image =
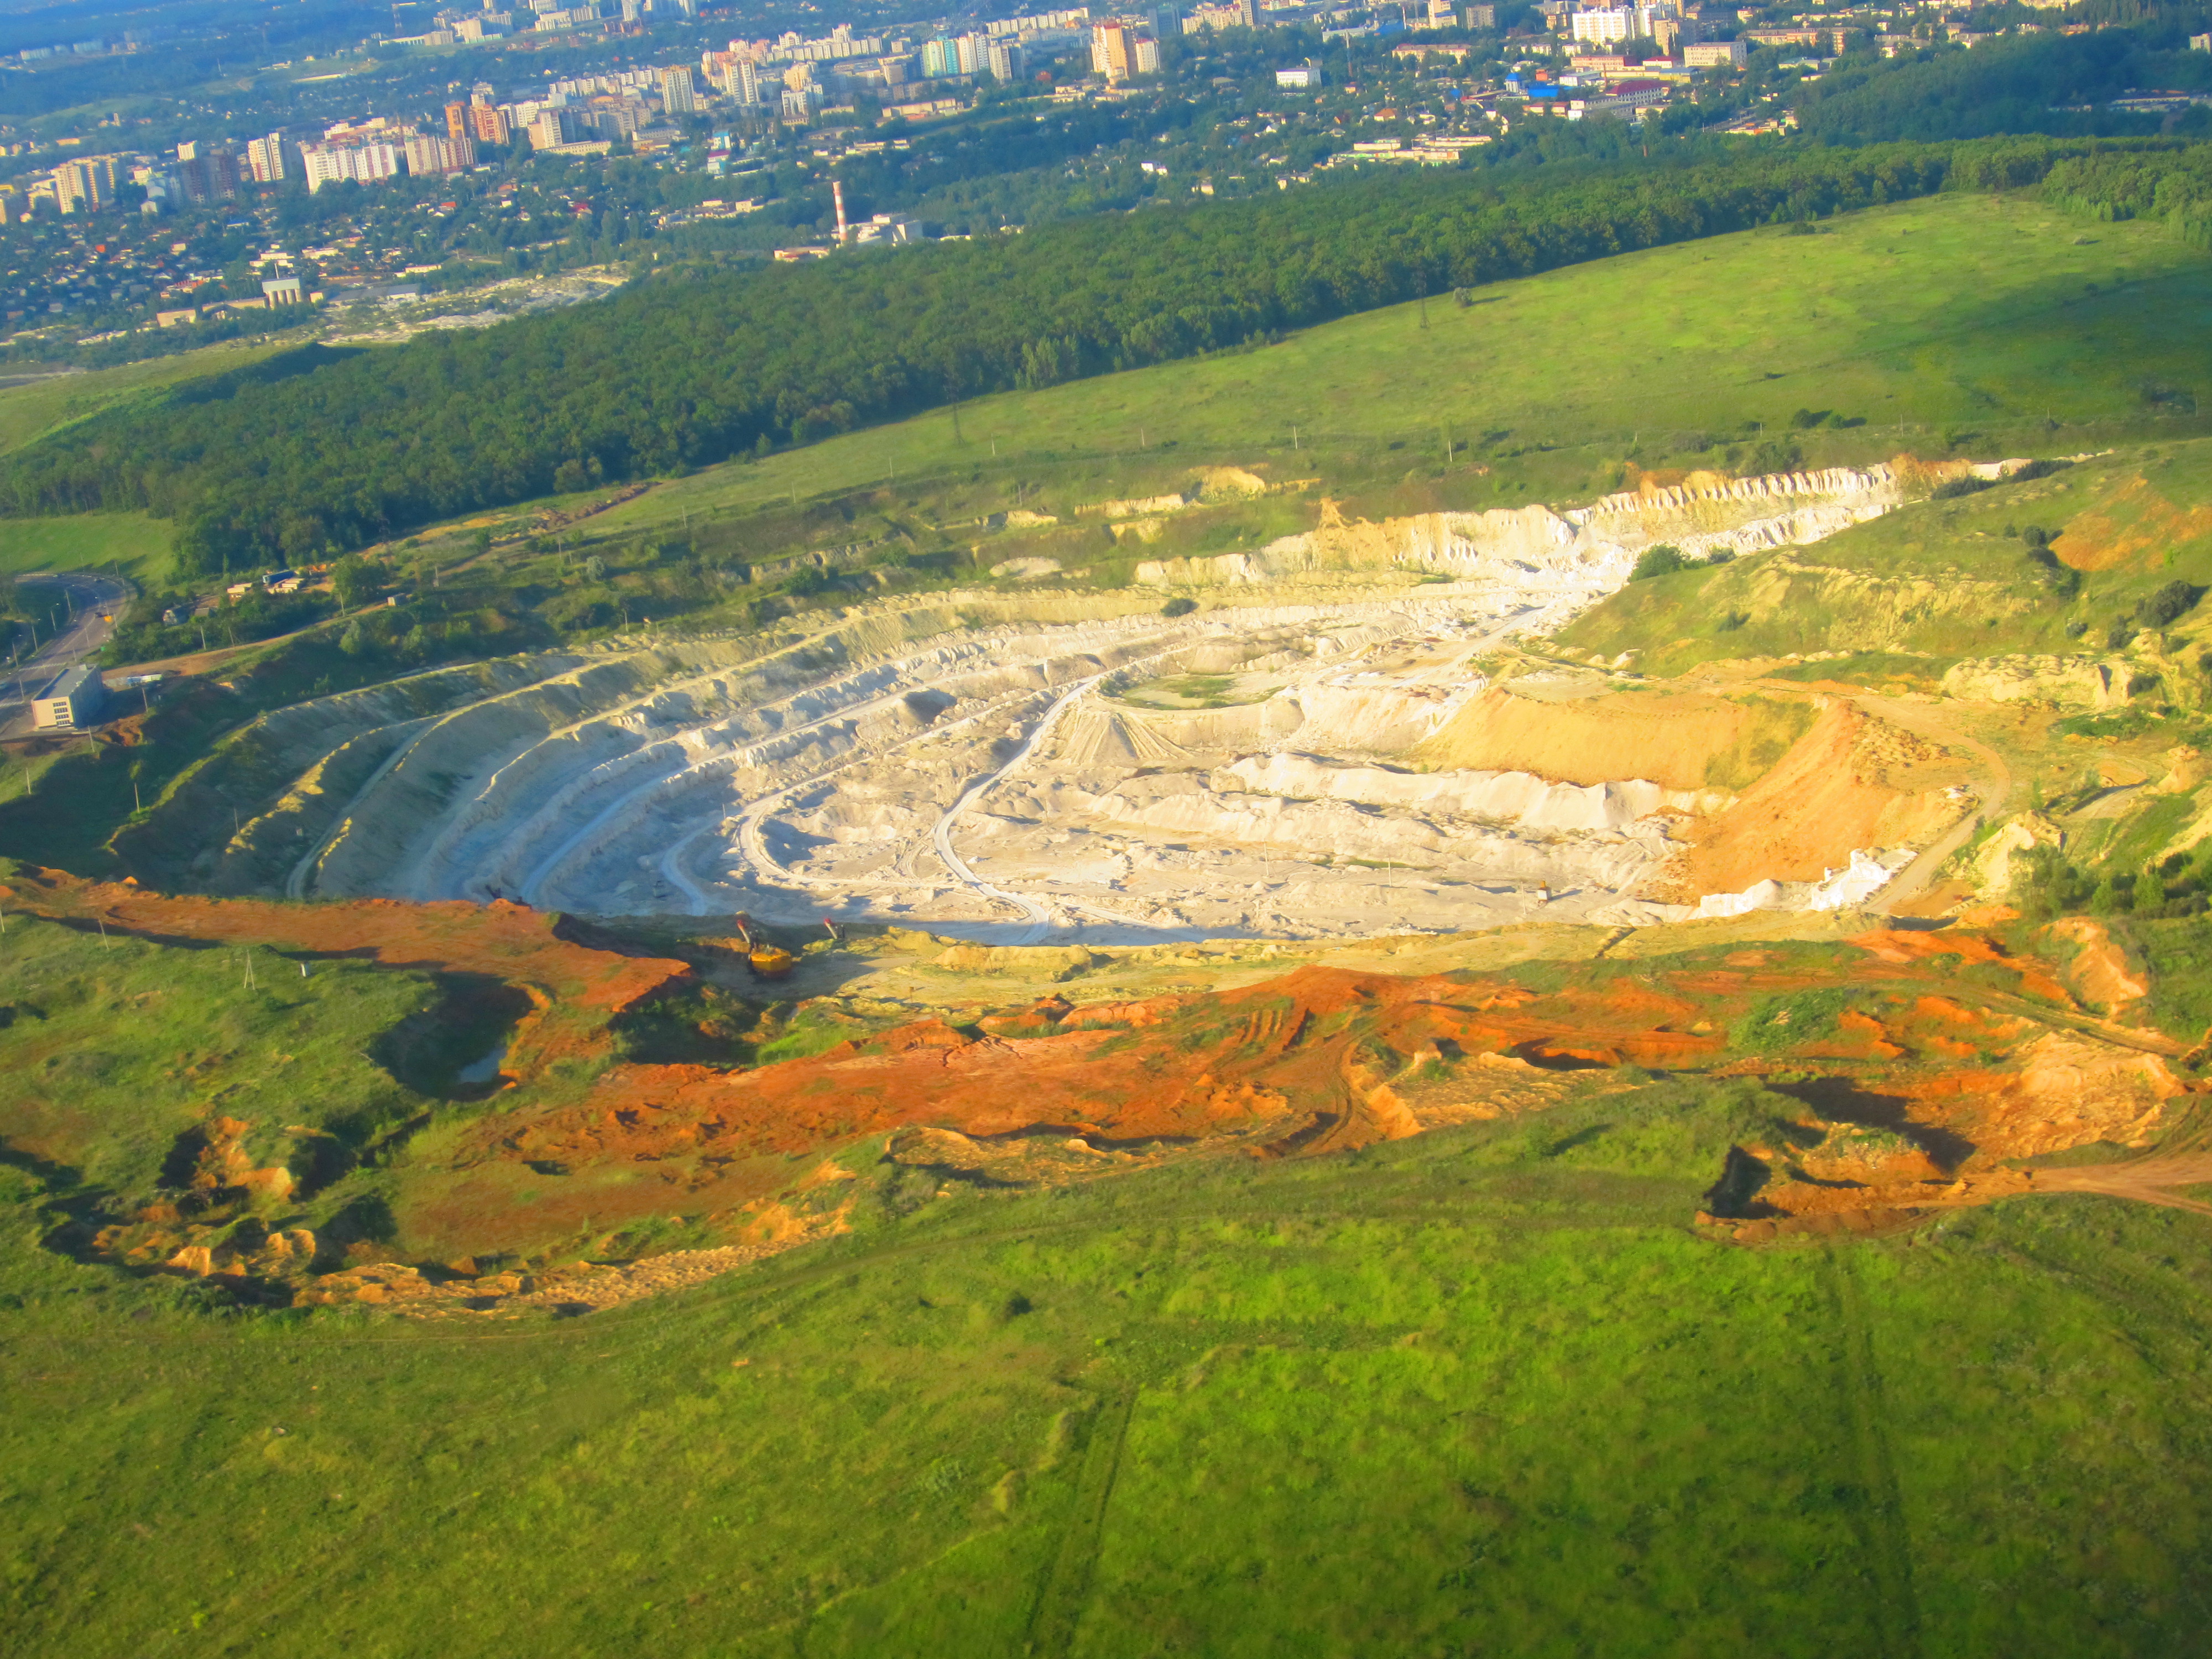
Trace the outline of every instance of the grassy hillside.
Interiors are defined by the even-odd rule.
[[[2207,1558],[2204,1221],[2098,1200],[1985,1211],[1915,1240],[1749,1252],[1697,1243],[1675,1221],[1703,1182],[1603,1115],[1571,1135],[1484,1126],[1316,1164],[1209,1165],[1044,1196],[910,1193],[849,1240],[664,1303],[568,1322],[414,1327],[344,1316],[192,1317],[156,1285],[116,1283],[34,1248],[38,1170],[0,1169],[9,1194],[0,1550],[12,1652],[491,1653],[928,1656],[1498,1652],[2039,1652],[2166,1655],[2187,1647]]]
[[[144,583],[165,580],[171,568],[172,525],[141,514],[99,514],[57,519],[12,520],[0,537],[0,575],[112,565]]]
[[[22,447],[37,439],[118,404],[149,396],[188,380],[228,372],[289,348],[295,341],[217,345],[111,368],[30,378],[11,386],[0,386],[0,454]]]
[[[2129,447],[2036,479],[2003,483],[1960,498],[1922,500],[1807,548],[1785,549],[1632,583],[1561,634],[1563,647],[1609,656],[1629,650],[1641,672],[1671,675],[1705,662],[1832,651],[1923,657],[1922,672],[1966,656],[2118,651],[2149,625],[2143,609],[2159,590],[2179,580],[2200,592],[2212,586],[2212,441],[2190,440]],[[2192,605],[2163,629],[2169,658],[2206,634],[2212,620]]]
[[[2212,351],[2186,319],[2212,295],[2212,261],[2153,224],[2088,224],[2029,200],[1958,194],[1825,221],[1817,236],[1762,230],[1644,252],[1480,289],[1474,304],[1398,307],[1311,330],[1273,346],[973,403],[948,412],[840,438],[761,462],[702,470],[608,516],[605,529],[643,528],[908,479],[904,495],[957,468],[1006,496],[1069,461],[1085,460],[1084,487],[1115,494],[1180,461],[1274,459],[1280,472],[1368,489],[1442,477],[1449,439],[1454,505],[1609,488],[1623,459],[1747,459],[1760,437],[1793,437],[1808,459],[1874,459],[1903,449],[2037,453],[2195,423],[2186,412],[2200,394],[2212,414]],[[1867,422],[1850,430],[1791,434],[1799,409]]]
[[[287,342],[219,345],[108,369],[41,376],[0,386],[0,455],[118,404],[150,398],[180,382],[235,369],[264,358],[294,343]],[[138,513],[89,514],[64,519],[11,520],[0,534],[0,575],[112,564],[143,582],[159,582],[168,576],[173,525]]]

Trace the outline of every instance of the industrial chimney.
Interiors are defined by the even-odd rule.
[[[848,228],[841,180],[833,180],[833,199],[835,205],[836,223],[836,240],[840,246],[844,245],[848,240]]]

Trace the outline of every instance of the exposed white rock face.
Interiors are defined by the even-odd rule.
[[[1624,583],[1642,550],[1665,543],[1699,559],[1721,551],[1741,554],[1814,542],[1889,510],[1900,498],[1893,469],[1881,465],[1865,469],[1841,468],[1698,483],[1608,495],[1589,506],[1557,512],[1541,504],[1473,514],[1431,514],[1379,525],[1336,525],[1279,539],[1257,552],[1140,563],[1136,580],[1158,586],[1254,585],[1314,571],[1394,562],[1452,574],[1466,581],[1498,584],[1533,592],[1565,592],[1595,586],[1608,592]]]
[[[1854,849],[1845,869],[1830,872],[1818,883],[1787,883],[1771,879],[1759,882],[1740,893],[1711,894],[1701,896],[1694,915],[1701,918],[1735,916],[1761,910],[1830,910],[1847,908],[1865,902],[1887,884],[1895,874],[1911,862],[1914,854],[1908,849],[1871,850]]]
[[[2130,687],[2137,669],[2124,659],[2074,655],[1973,658],[1956,664],[1946,672],[1942,687],[1946,696],[1989,702],[2026,702],[2099,709],[2124,705],[2130,701]]]
[[[1371,805],[1411,807],[1535,829],[1622,830],[1665,810],[1698,813],[1717,810],[1729,798],[1720,791],[1669,791],[1643,779],[1584,786],[1552,782],[1528,773],[1471,771],[1415,773],[1327,763],[1303,754],[1279,753],[1244,758],[1215,775],[1231,787],[1297,799],[1333,799]]]

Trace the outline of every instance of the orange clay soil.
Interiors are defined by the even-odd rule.
[[[130,884],[90,883],[59,872],[40,869],[0,887],[0,898],[30,914],[137,934],[156,941],[263,946],[312,957],[352,957],[424,972],[481,975],[512,983],[529,994],[534,1008],[511,1038],[505,1068],[517,1077],[529,1078],[560,1054],[605,1052],[606,1017],[623,1012],[691,969],[684,961],[624,955],[564,939],[560,917],[501,901],[484,907],[460,901],[416,904],[382,899],[313,905],[156,894]]]
[[[1635,690],[1585,700],[1544,702],[1498,686],[1483,693],[1413,752],[1413,760],[1439,767],[1479,770],[1522,771],[1583,786],[1628,778],[1644,778],[1672,790],[1705,788],[1710,763],[1735,747],[1751,714],[1741,703],[1708,693]]]
[[[2181,509],[2150,486],[2147,478],[2137,476],[2104,504],[2103,509],[2078,513],[2051,543],[2052,552],[2067,566],[2089,573],[2110,569],[2154,551],[2166,553],[2178,545],[2212,534],[2212,508]]]
[[[1531,995],[1508,986],[1471,988],[1445,978],[1411,979],[1311,967],[1244,989],[1070,1009],[1056,998],[1039,1006],[1034,1035],[966,1032],[931,1019],[807,1058],[736,1074],[690,1066],[629,1066],[611,1074],[590,1102],[520,1126],[506,1121],[483,1126],[483,1152],[538,1158],[644,1154],[664,1157],[715,1148],[787,1156],[903,1125],[933,1124],[984,1137],[1044,1128],[1109,1144],[1256,1130],[1259,1146],[1280,1149],[1286,1137],[1328,1129],[1332,1145],[1352,1146],[1417,1132],[1419,1125],[1391,1098],[1387,1082],[1413,1057],[1436,1055],[1441,1041],[1464,1053],[1510,1053],[1537,1060],[1684,1065],[1718,1057],[1720,1039],[1668,1030],[1653,1012],[1696,1019],[1697,1004],[1639,994],[1613,1006],[1594,996],[1564,994],[1537,1012]]]
[[[1053,1182],[1200,1152],[1283,1157],[1342,1150],[1454,1123],[1543,1109],[1575,1087],[1574,1074],[1634,1066],[1690,1075],[1764,1077],[1804,1103],[1803,1133],[1787,1148],[1747,1148],[1764,1178],[1713,1202],[1747,1238],[1793,1227],[1858,1226],[2035,1188],[2003,1162],[2095,1143],[2145,1146],[2190,1085],[2168,1064],[2180,1046],[2154,1033],[2101,1025],[2043,963],[2013,955],[1989,934],[1957,930],[1874,932],[1838,946],[1774,945],[1664,967],[1595,962],[1495,974],[1409,977],[1312,966],[1237,989],[1079,1006],[1057,994],[960,1028],[926,1018],[811,1056],[750,1069],[635,1064],[611,1067],[571,1104],[537,1097],[530,1064],[496,1110],[461,1128],[437,1157],[412,1161],[392,1202],[408,1253],[426,1262],[494,1252],[565,1260],[582,1237],[617,1255],[623,1231],[672,1218],[733,1241],[757,1241],[762,1218],[829,1173],[822,1160],[861,1139],[889,1133],[893,1160]],[[686,971],[682,963],[591,948],[561,936],[555,919],[511,905],[354,903],[312,906],[171,897],[43,875],[18,880],[8,897],[21,908],[164,937],[244,943],[496,976],[530,987],[574,1046],[605,1053],[610,1016]],[[132,1237],[134,1258],[189,1271],[260,1271],[190,1255],[209,1242],[149,1212]],[[329,1250],[305,1232],[273,1235],[262,1250],[289,1283]],[[1850,993],[1850,1006],[1817,1018],[1819,1005],[1777,1046],[1778,1000],[1829,989]],[[226,1191],[255,1173],[231,1168],[229,1126],[211,1122],[204,1177]],[[1738,1046],[1752,1018],[1765,1021],[1758,1042]]]
[[[1946,751],[1839,700],[1830,704],[1813,726],[1766,774],[1733,805],[1711,819],[1688,821],[1680,831],[1692,843],[1666,873],[1667,893],[1686,901],[1705,893],[1739,891],[1762,879],[1818,881],[1828,869],[1845,867],[1854,849],[1903,845],[1928,836],[1960,810],[1945,798],[1936,782],[1954,781]]]
[[[1075,1006],[1058,995],[963,1029],[923,1020],[811,1057],[734,1073],[696,1066],[627,1066],[608,1073],[584,1103],[540,1114],[509,1113],[474,1125],[442,1173],[417,1191],[419,1225],[443,1239],[520,1206],[534,1225],[574,1212],[599,1226],[647,1213],[718,1212],[763,1199],[790,1178],[791,1164],[879,1133],[928,1127],[972,1139],[1081,1140],[1083,1155],[1162,1142],[1279,1157],[1341,1150],[1449,1123],[1541,1109],[1557,1099],[1572,1072],[1626,1066],[1753,1076],[1785,1067],[1809,1120],[1891,1129],[1915,1147],[1914,1178],[2099,1141],[2139,1144],[2185,1086],[2161,1056],[2105,1042],[2042,963],[2011,957],[1990,939],[1880,932],[1822,961],[1770,962],[1767,952],[1739,952],[1723,966],[1649,972],[1540,992],[1506,979],[1408,978],[1311,966],[1237,990]],[[1726,1031],[1763,998],[1829,987],[1861,989],[1861,1003],[1782,1054],[1732,1057]],[[2018,991],[1986,990],[1954,977],[1961,959],[2016,974]],[[519,1189],[520,1169],[566,1171],[568,1179]],[[2032,997],[2049,998],[2058,1030],[2043,1023]]]
[[[2086,1000],[2115,1015],[2148,995],[2150,987],[2146,975],[2129,964],[2126,956],[2100,921],[2087,916],[2066,917],[2050,924],[2048,931],[2054,937],[2078,945],[2081,951],[2066,969],[2067,980]]]

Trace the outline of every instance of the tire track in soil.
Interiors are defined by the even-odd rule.
[[[1856,1482],[1864,1495],[1864,1504],[1855,1511],[1854,1524],[1874,1581],[1874,1610],[1879,1654],[1888,1659],[1917,1659],[1923,1650],[1909,1530],[1887,1433],[1885,1392],[1856,1264],[1832,1247],[1823,1250],[1822,1273],[1836,1302],[1843,1335],[1842,1377],[1856,1465]]]
[[[1104,1524],[1138,1392],[1133,1383],[1101,1406],[1090,1433],[1069,1519],[1055,1555],[1041,1583],[1024,1651],[1043,1659],[1062,1659],[1072,1651],[1080,1617],[1089,1602]]]

